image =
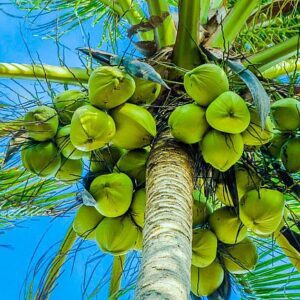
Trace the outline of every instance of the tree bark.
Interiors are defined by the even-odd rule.
[[[189,298],[190,288],[190,273],[192,249],[192,206],[193,202],[192,195],[194,174],[193,165],[187,149],[184,145],[178,143],[170,137],[169,133],[165,132],[161,136],[151,152],[148,163],[146,187],[147,199],[145,214],[145,225],[143,231],[143,254],[140,274],[137,285],[135,299],[139,300],[144,299],[156,299],[184,300]]]

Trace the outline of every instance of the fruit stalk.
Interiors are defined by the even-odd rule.
[[[143,233],[143,255],[140,274],[137,285],[135,299],[165,299],[182,300],[189,299],[190,287],[190,274],[192,250],[192,212],[193,200],[192,196],[194,171],[192,162],[189,155],[188,150],[174,140],[168,131],[161,134],[150,155],[147,167],[146,179],[146,187],[147,199],[145,213],[145,225]]]
[[[72,223],[67,232],[64,239],[61,244],[59,249],[56,255],[52,261],[49,268],[46,279],[45,278],[44,284],[40,292],[39,291],[40,296],[43,295],[49,295],[51,292],[54,286],[56,280],[59,276],[62,267],[66,259],[76,240],[76,234],[74,230],[73,229],[73,223]],[[37,299],[41,299],[38,296]]]
[[[119,256],[114,256],[112,268],[111,279],[110,284],[109,295],[109,299],[112,300],[117,299],[117,297],[116,295],[119,290],[121,286],[122,275],[124,268],[125,263],[126,255],[121,255]]]

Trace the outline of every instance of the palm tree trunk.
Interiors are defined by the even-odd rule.
[[[135,299],[162,299],[181,300],[188,299],[190,290],[190,272],[192,248],[191,249],[192,231],[192,206],[193,202],[192,197],[194,171],[188,151],[183,145],[178,143],[171,138],[169,133],[165,132],[160,137],[152,151],[148,162],[147,171],[147,181],[146,185],[147,201],[145,215],[145,224],[143,232],[143,253],[141,270],[137,285]]]

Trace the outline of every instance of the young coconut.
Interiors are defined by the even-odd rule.
[[[79,150],[88,152],[102,147],[106,144],[110,142],[114,135],[116,130],[114,121],[108,114],[90,105],[86,105],[79,108],[74,112],[71,123],[70,135],[71,143]]]
[[[140,148],[149,145],[152,139],[156,134],[156,123],[151,113],[144,108],[130,103],[126,103],[114,109],[111,113],[113,118],[116,124],[116,133],[112,141],[115,146],[126,149],[130,150]]]
[[[266,122],[264,126],[264,129],[262,129],[259,115],[257,111],[258,110],[252,109],[254,108],[249,108],[251,118],[250,123],[246,130],[242,133],[243,140],[245,145],[254,146],[260,146],[267,143],[272,139],[273,135],[273,124],[270,118],[271,117],[267,117]]]
[[[55,135],[57,131],[59,123],[58,118],[57,112],[52,108],[45,106],[39,106],[34,109],[26,113],[24,118],[25,124],[25,128],[28,133],[29,137],[36,141],[46,141],[52,139]]]
[[[21,153],[22,161],[24,168],[28,170],[28,171],[41,177],[46,177],[55,175],[59,169],[61,164],[61,156],[57,148],[53,142],[47,141],[49,142],[35,143],[23,146]]]
[[[250,229],[255,233],[260,234],[270,234],[275,232],[283,217],[285,201],[284,200],[284,195],[280,192],[276,190],[272,190],[264,188],[257,190],[251,190],[245,193],[239,204],[239,215],[241,220],[246,227]]]
[[[278,101],[277,101],[271,105],[271,115],[275,125],[277,129],[284,131],[292,131],[296,130],[300,128],[300,103],[298,100],[291,98],[285,98],[287,99],[282,99]]]
[[[192,265],[202,268],[206,267],[212,263],[216,258],[217,250],[217,238],[214,233],[207,229],[194,229],[193,231],[192,248]]]
[[[215,260],[213,263],[208,266],[203,268],[199,268],[192,265],[191,268],[191,287],[192,293],[199,297],[202,297],[210,295],[220,287],[224,279],[224,271],[220,263]]]
[[[267,150],[274,158],[279,158],[280,156],[281,148],[283,145],[288,139],[290,135],[280,132],[278,132],[274,134],[272,140],[271,140]]]
[[[203,64],[186,73],[184,77],[184,85],[185,89],[189,96],[199,104],[203,106],[207,106],[215,99],[220,95],[225,92],[229,90],[229,84],[228,79],[225,72],[218,66],[214,64]]]
[[[53,99],[53,103],[56,110],[59,116],[60,122],[64,124],[70,124],[71,122],[72,117],[76,109],[84,105],[88,104],[88,96],[86,92],[82,92],[78,90],[66,90],[58,95]]]
[[[122,215],[126,213],[130,206],[132,200],[133,192],[133,185],[131,180],[126,174],[122,173],[112,173],[110,174],[100,175],[93,180],[90,187],[90,192],[97,202],[95,207],[100,213],[106,217],[114,218]]]
[[[223,93],[214,100],[208,107],[206,111],[206,118],[209,125],[215,129],[222,132],[236,134],[245,131],[248,126],[250,122],[250,113],[247,106],[245,101],[240,96],[233,92],[228,91]]]
[[[103,219],[104,218],[94,207],[82,205],[78,210],[74,219],[73,224],[73,228],[77,235],[82,238],[84,239],[91,240],[95,239],[96,229],[97,227]]]
[[[78,149],[74,147],[70,140],[70,135],[71,125],[67,125],[65,126],[60,128],[57,133],[56,138],[55,136],[56,143],[61,153],[65,158],[73,160],[77,160],[83,158],[88,153],[78,150]]]
[[[211,207],[207,201],[204,195],[198,190],[194,190],[193,193],[194,202],[193,203],[193,226],[195,226],[203,224],[207,221],[209,216],[212,212],[212,208]]]
[[[221,207],[213,212],[209,217],[209,223],[210,227],[220,241],[227,244],[234,244],[239,242],[243,240],[247,235],[247,228],[243,225],[236,212],[233,208],[229,207]]]
[[[73,184],[79,180],[81,179],[81,177],[83,170],[83,164],[82,160],[72,160],[64,158],[62,158],[61,165],[59,169],[55,175],[55,178],[66,183],[67,184]]]
[[[135,192],[133,198],[130,208],[130,214],[137,225],[142,228],[144,227],[144,217],[146,201],[146,193],[145,188],[142,188]]]
[[[290,138],[285,144],[284,142],[283,146],[282,146],[280,154],[282,162],[284,165],[286,170],[290,173],[296,173],[300,171],[300,137]]]
[[[245,239],[238,243],[234,245],[226,245],[226,252],[222,255],[224,264],[226,268],[230,273],[235,274],[244,274],[254,270],[258,260],[258,256],[255,245],[250,238],[246,237]]]
[[[170,115],[168,120],[168,124],[171,130],[172,135],[178,140],[184,143],[188,144],[192,144],[200,141],[208,129],[208,124],[205,117],[205,110],[201,107],[193,103],[191,104],[187,104],[177,107]]]
[[[140,105],[141,104],[151,105],[158,97],[160,93],[161,89],[161,85],[152,81],[150,81],[139,78],[135,77],[137,78],[134,78],[136,87],[134,93],[130,99],[129,102]]]
[[[118,161],[115,167],[116,171],[122,172],[128,175],[131,179],[136,181],[138,185],[144,184],[145,182],[146,169],[146,165],[149,153],[150,152],[145,149],[134,149],[136,150],[131,150],[126,153],[123,154]]]
[[[108,173],[112,172],[113,169],[119,159],[122,155],[123,151],[119,148],[113,145],[111,145],[104,148],[95,150],[92,153],[90,163],[90,170],[95,173]]]
[[[134,224],[129,216],[121,216],[123,217],[111,218],[104,218],[98,226],[96,230],[96,241],[100,248],[104,253],[109,253],[113,255],[121,255],[125,254],[130,250],[135,248],[137,241],[139,233],[138,227]]]
[[[110,109],[116,107],[125,102],[132,96],[135,90],[135,82],[133,78],[128,74],[118,67],[106,66],[102,66],[92,71],[88,84],[89,92],[89,97],[91,104],[97,107],[105,109]]]
[[[244,147],[242,136],[239,134],[227,134],[214,130],[210,130],[204,137],[201,143],[201,149],[204,160],[215,168],[222,172],[226,171],[238,161],[242,155]]]
[[[258,188],[260,185],[261,180],[257,173],[252,168],[246,169],[240,166],[235,167],[235,172],[236,186],[238,195],[238,199],[241,199],[246,192],[253,189]],[[231,196],[227,186],[221,183],[220,182],[217,186],[216,193],[217,199],[227,206],[234,206],[234,204]]]

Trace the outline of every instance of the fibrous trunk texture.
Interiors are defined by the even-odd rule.
[[[192,235],[192,207],[193,201],[192,196],[194,171],[192,162],[186,148],[172,139],[166,131],[161,136],[151,152],[147,168],[147,179],[146,186],[147,200],[145,214],[145,224],[143,232],[143,246],[141,270],[137,285],[135,299],[139,300],[144,299],[157,299],[184,300],[189,298],[190,286],[190,273],[192,249],[191,247]]]

